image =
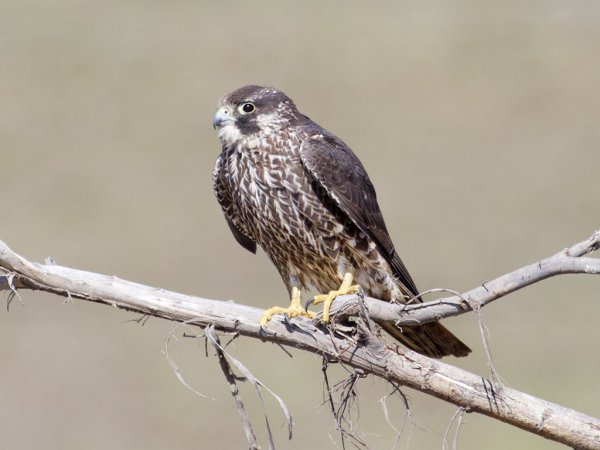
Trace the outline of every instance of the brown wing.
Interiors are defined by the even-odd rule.
[[[352,221],[357,227],[373,240],[400,282],[414,295],[418,294],[416,286],[405,266],[396,252],[384,222],[383,216],[378,205],[375,190],[364,167],[350,148],[335,136],[318,134],[304,141],[301,146],[301,158],[306,170],[325,190],[327,194]]]
[[[374,241],[385,258],[400,283],[414,296],[418,293],[415,284],[395,250],[385,225],[384,220],[377,202],[375,190],[363,166],[348,146],[333,135],[318,135],[303,142],[301,148],[301,158],[305,168],[343,212],[352,220],[354,224]],[[407,327],[399,328],[391,323],[379,322],[381,326],[395,338],[410,348],[431,357],[440,358],[447,355],[466,356],[472,351],[440,323],[428,323],[418,327]]]
[[[236,224],[235,210],[232,197],[231,196],[230,185],[227,180],[227,176],[224,165],[224,157],[220,156],[217,160],[213,173],[213,189],[216,197],[222,209],[230,229],[235,238],[240,245],[252,253],[256,253],[257,248],[256,243],[251,237],[246,235]]]

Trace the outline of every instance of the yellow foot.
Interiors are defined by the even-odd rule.
[[[293,286],[292,293],[292,297],[290,305],[288,308],[278,307],[273,307],[266,310],[259,321],[260,326],[266,326],[268,322],[274,315],[285,314],[290,318],[299,317],[299,316],[311,318],[315,317],[315,313],[304,309],[301,304],[301,296],[299,289]]]
[[[329,322],[331,305],[338,296],[352,294],[360,292],[360,285],[352,285],[353,279],[353,275],[350,273],[345,273],[344,276],[343,281],[339,289],[335,291],[331,291],[327,294],[318,295],[313,298],[312,304],[316,304],[323,303],[322,320],[325,323]]]

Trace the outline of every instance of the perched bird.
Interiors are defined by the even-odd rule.
[[[298,111],[293,101],[280,91],[269,87],[245,86],[221,98],[212,122],[222,143],[222,151],[216,163],[213,174],[214,191],[234,237],[245,248],[254,253],[259,244],[277,268],[292,298],[289,308],[274,307],[266,311],[260,323],[265,326],[274,314],[314,317],[314,313],[305,310],[301,304],[301,289],[313,289],[326,294],[316,296],[314,303],[325,302],[323,320],[328,321],[329,305],[336,296],[357,291],[360,286],[368,296],[387,301],[403,303],[418,294],[416,286],[396,251],[386,228],[373,185],[360,161],[345,143]],[[411,349],[431,357],[439,358],[447,355],[466,356],[471,350],[438,322],[412,327],[400,327],[382,321],[381,326],[396,339]]]

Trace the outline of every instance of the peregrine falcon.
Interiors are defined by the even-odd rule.
[[[305,310],[301,304],[301,289],[312,289],[325,294],[316,296],[314,303],[324,302],[323,322],[328,320],[328,308],[336,296],[357,291],[360,287],[368,296],[391,302],[405,303],[419,293],[416,286],[394,247],[378,204],[374,187],[365,169],[357,157],[343,141],[298,111],[293,101],[282,92],[273,88],[250,85],[237,89],[220,100],[213,122],[222,145],[222,151],[216,163],[213,174],[214,191],[233,235],[244,248],[255,253],[259,244],[278,270],[291,296],[291,305],[287,308],[274,307],[266,311],[260,323],[265,326],[274,314],[313,317],[314,313]],[[430,357],[439,358],[447,355],[466,356],[471,350],[438,322],[411,327],[382,322],[381,327],[407,347]]]

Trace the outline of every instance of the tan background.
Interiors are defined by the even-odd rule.
[[[599,225],[600,109],[600,3],[591,1],[421,2],[288,2],[0,1],[0,188],[2,204],[0,238],[18,252],[39,262],[49,255],[59,263],[192,294],[265,306],[285,302],[285,287],[264,254],[251,255],[234,242],[211,192],[211,170],[220,148],[210,122],[218,97],[246,83],[277,86],[293,97],[303,112],[350,143],[371,173],[392,237],[419,286],[464,290],[586,238]],[[147,449],[245,448],[244,435],[213,354],[206,358],[201,340],[178,339],[173,356],[191,385],[217,401],[196,398],[178,382],[161,351],[171,323],[153,318],[143,327],[129,321],[137,316],[94,304],[66,304],[58,297],[24,292],[24,308],[14,301],[9,312],[0,312],[0,448]],[[573,276],[548,281],[493,304],[484,311],[498,371],[510,386],[599,417],[600,280]],[[254,373],[288,402],[296,423],[294,440],[287,442],[282,419],[273,401],[267,403],[279,448],[336,448],[337,434],[323,398],[319,357],[295,352],[292,360],[275,346],[243,340],[231,349]],[[553,449],[562,447],[478,415],[467,415],[459,434],[460,449]],[[406,389],[412,401],[415,428],[402,436],[400,448],[438,449],[455,408]],[[382,381],[370,379],[360,381],[360,427],[373,448],[392,448],[395,437],[377,401],[390,389]],[[446,323],[475,349],[471,358],[452,362],[483,375],[488,374],[475,319],[470,315]],[[256,395],[248,387],[242,391],[264,445],[264,425]],[[404,414],[399,400],[389,403],[391,419],[398,427]],[[332,370],[332,377],[340,379],[344,371]]]

